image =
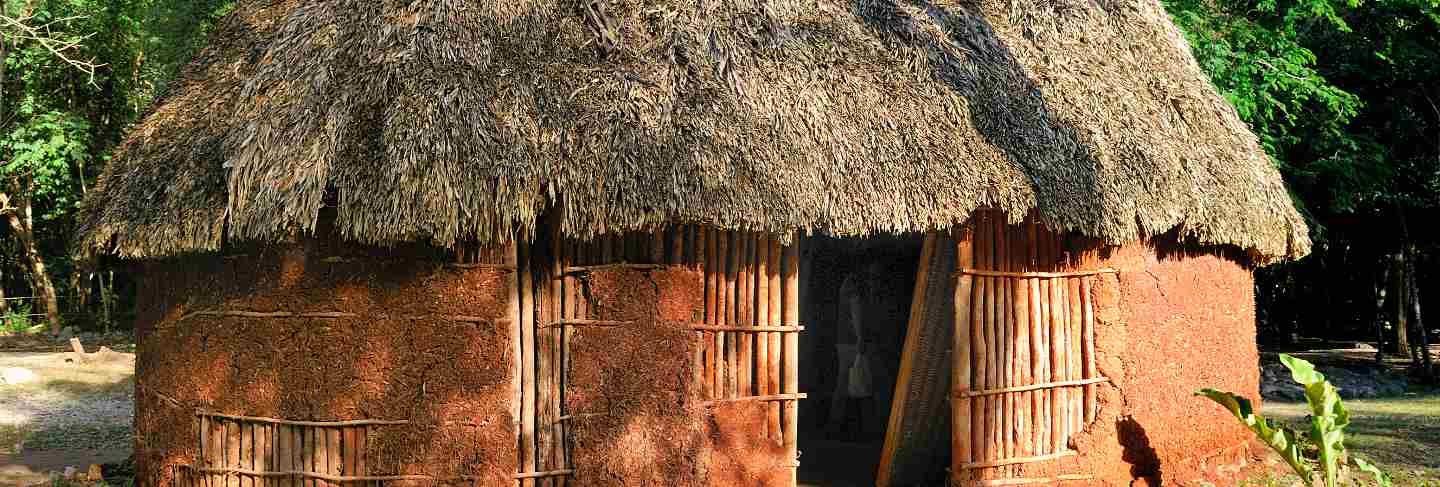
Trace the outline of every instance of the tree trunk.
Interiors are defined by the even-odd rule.
[[[1420,365],[1423,378],[1433,378],[1435,373],[1429,348],[1429,334],[1422,321],[1420,289],[1414,271],[1408,275],[1408,285],[1411,297],[1412,310],[1414,314],[1414,326],[1419,332]],[[1412,245],[1412,252],[1411,265],[1417,267],[1418,253],[1416,248]]]
[[[1375,361],[1377,365],[1383,365],[1385,344],[1384,321],[1384,307],[1389,281],[1390,263],[1385,259],[1381,259],[1379,276],[1374,282],[1376,304],[1375,311],[1372,321],[1376,334],[1376,350]]]
[[[0,266],[0,316],[9,312],[9,302],[5,290],[4,269]]]
[[[1406,284],[1410,266],[1406,258],[1406,252],[1403,248],[1395,254],[1395,271],[1392,275],[1394,282],[1396,311],[1395,334],[1395,353],[1402,355],[1410,355],[1409,336],[1408,288]]]
[[[28,198],[22,197],[12,199],[6,194],[0,191],[0,214],[3,214],[21,247],[21,259],[30,279],[35,297],[46,317],[52,334],[58,334],[60,330],[60,316],[57,297],[54,286],[46,270],[43,256],[39,251],[33,231],[33,212]]]

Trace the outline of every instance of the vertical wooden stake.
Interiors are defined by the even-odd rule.
[[[771,271],[768,260],[770,245],[769,234],[758,233],[755,242],[755,274],[756,316],[755,325],[760,326],[767,326],[771,325],[770,281],[769,275]],[[756,395],[770,395],[768,365],[770,356],[768,333],[754,333],[754,386]],[[764,429],[760,433],[761,438],[769,438],[768,421],[763,424]]]
[[[719,324],[728,326],[733,323],[732,315],[733,311],[733,292],[730,258],[731,251],[729,243],[730,231],[722,231],[717,233],[717,274],[719,313]],[[714,372],[714,389],[716,398],[729,398],[729,391],[726,367],[728,363],[727,332],[716,332],[713,352]]]
[[[797,235],[794,242],[785,249],[785,261],[782,265],[784,293],[784,302],[783,317],[786,326],[800,326],[799,314],[801,310],[799,287],[800,283],[799,258],[800,237]],[[798,468],[798,405],[796,400],[785,400],[783,426],[786,457],[792,464],[788,485],[797,485],[796,472]],[[797,333],[785,333],[783,339],[783,354],[782,358],[784,367],[783,394],[799,394],[798,382],[799,378],[799,345]]]
[[[1096,369],[1094,311],[1093,306],[1093,296],[1091,288],[1091,279],[1081,279],[1081,296],[1083,309],[1082,326],[1082,339],[1084,343],[1083,351],[1084,357],[1084,377],[1088,379],[1098,377],[1098,373]],[[1084,417],[1087,424],[1094,421],[1096,416],[1096,390],[1094,385],[1088,385],[1084,387],[1085,409]]]
[[[1068,376],[1074,379],[1083,379],[1082,338],[1083,305],[1080,290],[1082,278],[1078,277],[1068,278],[1069,283],[1068,290],[1069,295],[1068,302],[1070,313],[1069,329],[1068,333],[1070,349],[1067,355],[1069,359]],[[1084,423],[1084,389],[1078,390],[1072,389],[1070,395],[1070,415],[1072,435],[1077,434],[1082,430]]]
[[[550,382],[551,391],[550,414],[553,422],[550,428],[552,464],[556,469],[569,468],[565,459],[566,453],[566,423],[558,420],[564,413],[563,397],[565,372],[563,364],[564,355],[562,350],[565,332],[570,326],[558,326],[551,329],[549,344],[551,377]],[[568,317],[563,275],[563,270],[568,261],[566,254],[566,242],[561,236],[559,224],[554,225],[553,256],[548,282],[551,288],[552,316],[557,320],[564,320]],[[566,483],[567,477],[561,476],[553,479],[552,486],[563,487]],[[650,244],[643,234],[637,234],[637,240],[642,244]]]
[[[1037,352],[1033,360],[1037,365],[1036,382],[1042,382],[1050,380],[1050,279],[1036,279],[1034,302],[1032,312],[1036,317],[1036,346],[1032,350]],[[1053,453],[1050,447],[1053,434],[1051,390],[1042,389],[1037,391],[1040,405],[1037,426],[1040,431],[1040,438],[1036,445],[1036,455]],[[1050,258],[1049,245],[1045,243],[1046,231],[1037,221],[1030,226],[1031,241],[1036,255],[1036,270],[1041,271],[1050,271]]]
[[[706,324],[720,324],[720,283],[719,261],[716,257],[716,241],[719,241],[719,232],[707,226],[706,231],[706,286]],[[714,358],[719,351],[716,347],[716,341],[711,331],[700,331],[700,349],[703,356],[696,364],[697,369],[701,369],[700,385],[707,399],[714,399],[719,398],[714,387],[714,374],[717,370],[714,366]]]
[[[1049,279],[1050,337],[1050,379],[1054,382],[1063,381],[1066,364],[1064,355],[1065,345],[1063,332],[1065,325],[1065,313],[1063,307],[1063,278]],[[1051,452],[1059,452],[1064,448],[1068,432],[1065,420],[1066,415],[1065,388],[1056,388],[1051,391],[1051,421],[1052,427]],[[1053,233],[1047,233],[1044,239],[1048,249],[1049,266],[1053,269],[1059,270],[1056,264],[1060,258],[1056,238]]]
[[[770,325],[779,326],[783,323],[782,316],[783,289],[781,275],[782,249],[777,239],[771,238],[768,247],[768,265]],[[768,376],[769,390],[766,394],[778,394],[782,392],[782,333],[767,333],[770,353],[767,360],[766,368]],[[782,440],[781,419],[783,404],[776,402],[769,405],[768,428],[774,441],[778,442]]]
[[[997,333],[1000,341],[997,369],[999,379],[997,383],[998,387],[1008,387],[1012,385],[1014,341],[1012,319],[1011,285],[1012,279],[1007,277],[997,277],[996,297]],[[1013,434],[1014,416],[1014,394],[1006,393],[995,396],[996,400],[991,408],[996,411],[1001,458],[1014,458],[1014,441]],[[996,212],[995,228],[997,241],[995,263],[997,269],[1003,271],[1011,271],[1009,249],[1011,244],[1008,237],[1007,217],[1002,212]],[[997,469],[997,473],[1007,477],[1012,467],[1007,466]]]
[[[739,247],[738,256],[739,267],[737,271],[739,326],[752,326],[754,305],[753,294],[753,254],[754,240],[752,232],[738,232]],[[738,341],[737,368],[737,397],[753,395],[752,388],[753,338],[750,332],[736,332]]]
[[[537,467],[536,430],[536,410],[535,331],[534,302],[530,263],[531,259],[529,246],[522,242],[517,245],[519,252],[518,266],[515,273],[519,276],[521,344],[522,354],[517,357],[522,366],[521,374],[522,394],[521,410],[522,426],[520,432],[522,472],[535,472]],[[522,487],[535,486],[534,479],[521,479]],[[609,247],[607,238],[605,246]]]
[[[553,315],[552,295],[548,280],[552,260],[553,246],[537,241],[530,246],[533,275],[532,283],[535,300],[534,340],[535,380],[529,384],[535,389],[535,449],[537,471],[547,471],[555,469],[551,453],[553,448],[551,432],[558,421],[551,414],[552,393],[550,344],[554,330],[553,324],[558,320]],[[536,485],[543,487],[548,487],[551,483],[548,478],[537,478]],[[620,248],[628,251],[633,247],[628,239],[622,239]]]
[[[972,384],[979,389],[987,389],[988,359],[987,336],[984,317],[986,308],[985,289],[988,281],[983,277],[973,277],[972,295],[970,300],[972,313],[970,318],[973,373]],[[990,459],[987,447],[988,440],[986,396],[979,396],[972,399],[971,408],[972,458],[978,462]],[[987,235],[988,219],[984,212],[976,211],[972,217],[974,232],[974,268],[987,268],[986,259],[990,252],[990,240]],[[970,475],[971,479],[982,479],[979,471],[971,471]]]
[[[962,466],[975,460],[972,433],[972,400],[963,395],[972,390],[972,290],[974,286],[974,276],[963,274],[958,277],[954,298],[955,313],[952,357],[953,361],[952,380],[952,433],[951,442],[952,452],[951,467],[952,485],[960,485],[970,477]],[[974,231],[969,223],[956,228],[955,237],[957,248],[957,269],[973,268],[974,264]]]
[[[1029,322],[1029,280],[1016,278],[1011,283],[1013,322],[1012,336],[1015,341],[1013,348],[1015,352],[1011,359],[1013,374],[1012,385],[1027,385],[1032,383],[1030,375]],[[1015,433],[1015,456],[1030,456],[1030,410],[1031,394],[1027,392],[1014,395]],[[1019,272],[1026,271],[1026,242],[1020,226],[1010,227],[1011,243],[1010,249],[1012,270]]]

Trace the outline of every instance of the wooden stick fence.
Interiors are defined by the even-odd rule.
[[[1095,367],[1094,309],[1090,281],[1115,269],[1070,269],[1070,247],[1064,236],[1047,230],[1032,219],[1020,225],[1008,225],[1003,214],[982,210],[966,225],[955,230],[957,257],[955,296],[955,360],[952,385],[952,473],[958,485],[1013,485],[1077,479],[1081,476],[1062,476],[1045,479],[1019,479],[1023,464],[1052,461],[1077,453],[1069,449],[1069,440],[1095,418],[1096,387],[1109,381]]]

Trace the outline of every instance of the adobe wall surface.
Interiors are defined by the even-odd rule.
[[[572,486],[779,486],[789,481],[789,465],[779,441],[764,439],[767,411],[764,403],[738,402],[715,404],[704,402],[694,372],[695,334],[688,325],[702,321],[704,308],[704,274],[684,268],[674,267],[648,271],[624,270],[592,271],[586,278],[591,319],[623,321],[626,326],[574,327],[570,334],[569,380],[566,392],[567,413],[579,417],[570,423],[575,473]]]
[[[257,250],[247,255],[194,257],[147,264],[139,293],[138,344],[136,426],[137,481],[139,485],[166,486],[175,466],[195,462],[199,429],[195,411],[202,409],[227,414],[315,421],[367,419],[409,420],[411,424],[372,428],[365,453],[369,474],[424,474],[444,479],[468,476],[480,485],[507,485],[516,470],[512,401],[510,338],[505,318],[507,271],[445,267],[444,260],[421,248],[369,250],[311,241],[301,244]],[[345,313],[347,317],[321,318],[214,316],[195,312],[220,311]],[[460,315],[491,321],[463,322],[445,318]]]
[[[1081,455],[1061,462],[1063,473],[1091,473],[1101,485],[1128,485],[1138,479],[1141,485],[1199,485],[1202,479],[1223,486],[1244,475],[1251,461],[1251,434],[1222,408],[1191,393],[1207,386],[1258,399],[1258,354],[1255,340],[1253,278],[1251,271],[1236,261],[1210,254],[1181,255],[1144,244],[1114,249],[1081,266],[1085,268],[1112,267],[1122,272],[1098,277],[1092,293],[1096,304],[1097,344],[1100,372],[1113,380],[1113,387],[1100,387],[1098,419],[1073,440]]]

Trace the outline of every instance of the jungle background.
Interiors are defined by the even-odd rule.
[[[1260,139],[1308,221],[1315,246],[1312,256],[1256,271],[1258,340],[1265,351],[1346,350],[1333,360],[1372,363],[1384,373],[1407,376],[1407,389],[1436,383],[1435,346],[1440,340],[1440,316],[1426,321],[1440,301],[1440,123],[1440,0],[1163,0],[1166,8],[1182,31],[1201,66]],[[62,346],[71,335],[122,348],[133,322],[133,277],[126,262],[78,258],[71,248],[79,202],[93,186],[123,134],[166,92],[170,81],[205,42],[215,22],[232,8],[232,0],[0,0],[0,263],[0,348]],[[1413,464],[1440,477],[1439,397],[1431,390],[1387,417],[1408,418],[1386,428],[1408,428],[1423,441],[1397,445],[1395,455],[1419,455]],[[103,392],[121,394],[127,386],[105,383]],[[0,455],[10,445],[0,437]]]

